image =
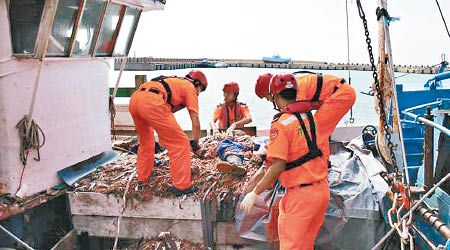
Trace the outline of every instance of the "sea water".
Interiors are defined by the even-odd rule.
[[[228,67],[230,68],[211,68],[195,69],[203,71],[208,80],[208,88],[199,95],[199,116],[202,129],[209,129],[209,123],[212,117],[213,111],[218,104],[223,103],[223,94],[222,89],[224,84],[233,81],[238,83],[240,88],[240,93],[237,100],[246,103],[250,110],[252,118],[252,122],[245,126],[255,126],[259,129],[269,129],[273,115],[277,113],[273,108],[273,104],[265,100],[262,100],[257,97],[254,90],[256,81],[259,75],[266,73],[278,74],[283,73],[291,73],[298,70],[292,69],[245,68]],[[338,70],[314,70],[314,72],[342,77],[348,81],[350,73],[351,83],[357,93],[357,98],[351,112],[348,112],[341,121],[339,126],[362,125],[378,125],[378,118],[374,106],[374,97],[369,95],[364,94],[361,92],[369,92],[374,81],[371,71],[354,71]],[[177,70],[143,71],[123,71],[119,87],[135,87],[135,75],[146,75],[148,80],[161,75],[170,76],[185,76],[191,69],[181,69]],[[427,80],[433,77],[433,75],[425,74],[410,74],[396,73],[396,84],[403,84],[403,90],[418,90],[422,89]],[[183,130],[190,130],[192,126],[188,112],[185,108],[174,114],[177,120]],[[111,70],[110,77],[110,87],[114,88],[119,72]],[[116,103],[128,103],[130,98],[116,98]],[[446,88],[450,87],[450,81],[448,79],[442,83]],[[350,123],[350,114],[353,118],[355,123]]]

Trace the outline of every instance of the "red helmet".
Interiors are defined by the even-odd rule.
[[[193,80],[198,80],[204,88],[204,91],[207,88],[208,84],[206,77],[201,71],[195,70],[193,70],[188,73],[187,77],[191,78]]]
[[[297,90],[298,88],[298,84],[294,75],[292,74],[280,74],[274,76],[271,81],[269,89],[270,93],[274,94],[278,94],[280,92],[285,89],[293,89]]]
[[[268,92],[269,94],[269,84],[271,79],[273,75],[269,73],[267,73],[259,76],[255,86],[255,91],[256,95],[260,98],[263,98]]]
[[[223,89],[224,93],[226,91],[230,91],[236,94],[240,93],[239,92],[239,87],[238,83],[234,82],[232,82],[224,84]]]

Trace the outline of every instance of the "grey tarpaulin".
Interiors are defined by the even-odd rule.
[[[330,146],[332,155],[330,156],[331,166],[328,177],[331,191],[331,197],[324,224],[316,240],[316,248],[330,250],[370,249],[385,233],[385,226],[382,214],[382,198],[389,189],[387,185],[378,173],[384,171],[383,165],[373,156],[371,151],[364,149],[361,137],[357,137],[345,145],[339,142],[333,142]],[[273,191],[265,191],[257,200],[255,206],[249,214],[245,215],[243,211],[237,210],[235,215],[237,231],[242,238],[254,241],[269,242],[273,240],[271,236],[266,237],[267,216],[263,217],[269,211],[268,206]],[[283,192],[279,191],[276,195],[277,200],[282,197]]]

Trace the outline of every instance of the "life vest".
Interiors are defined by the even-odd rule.
[[[303,120],[299,111],[304,109],[303,103],[304,104],[309,102],[295,102],[290,104],[279,113],[274,116],[274,120],[273,122],[278,120],[281,115],[286,113],[295,115],[299,122],[304,136],[306,140],[309,152],[293,161],[286,163],[285,170],[289,170],[300,166],[308,161],[323,155],[321,151],[317,146],[316,133],[316,127],[313,116],[311,112],[305,112],[309,121],[309,125],[310,129],[308,130]]]
[[[230,121],[229,112],[227,106],[224,102],[223,104],[218,105],[217,107],[222,110],[222,116],[220,119],[222,124],[226,126],[226,128],[229,128],[231,124],[230,125]],[[245,103],[237,102],[236,100],[234,111],[235,122],[243,119],[243,117],[241,113],[242,105],[245,105]]]

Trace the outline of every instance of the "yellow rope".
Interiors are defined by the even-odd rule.
[[[29,118],[26,114],[15,126],[18,130],[20,141],[20,158],[23,165],[25,166],[27,161],[28,154],[31,149],[37,149],[37,158],[33,158],[37,161],[40,161],[40,153],[39,149],[45,144],[45,135],[41,128],[32,120],[29,123]],[[39,133],[42,134],[42,144],[40,139]]]

